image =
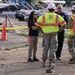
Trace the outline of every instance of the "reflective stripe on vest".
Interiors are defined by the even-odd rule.
[[[75,35],[75,16],[73,15],[72,17],[74,22],[73,23],[73,28],[71,28],[69,29],[69,33],[67,34],[71,35]]]
[[[55,20],[54,22],[56,23],[47,23],[45,19],[46,19],[46,16],[44,14],[43,18],[42,31],[45,33],[57,32],[59,30],[58,23],[58,15],[56,15]]]

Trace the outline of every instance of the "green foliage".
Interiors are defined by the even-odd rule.
[[[29,35],[27,34],[18,34],[25,37],[26,37]]]

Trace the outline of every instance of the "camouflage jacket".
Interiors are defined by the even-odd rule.
[[[72,17],[70,17],[66,26],[67,29],[74,27],[73,26],[74,21],[73,21]]]

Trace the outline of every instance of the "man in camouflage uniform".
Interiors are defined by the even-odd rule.
[[[68,47],[69,53],[70,53],[72,57],[69,61],[69,64],[75,64],[75,54],[74,50],[75,42],[75,5],[73,5],[71,10],[73,15],[70,17],[68,22],[67,27],[69,30],[68,35],[69,33],[68,42]]]
[[[42,56],[43,62],[43,67],[45,67],[45,65],[47,58],[49,57],[49,67],[46,71],[46,73],[51,73],[52,71],[51,70],[53,67],[52,66],[54,58],[54,55],[56,48],[55,49],[56,43],[56,33],[62,31],[64,28],[66,23],[64,19],[59,15],[55,13],[54,12],[56,7],[54,3],[50,3],[47,8],[49,12],[39,17],[36,23],[37,26],[40,27],[40,28],[42,31],[44,35],[43,36],[44,41],[43,52]],[[58,24],[59,25],[60,23],[61,27],[59,28]],[[49,52],[49,56],[48,56],[48,52]]]

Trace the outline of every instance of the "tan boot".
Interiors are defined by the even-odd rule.
[[[46,69],[46,73],[52,73],[53,72],[52,69],[48,68],[50,69]]]
[[[75,58],[71,58],[69,61],[69,64],[75,64]]]
[[[49,64],[49,69],[54,69],[55,65],[53,62],[50,66]]]
[[[68,60],[71,61],[75,58],[71,58],[71,59]]]
[[[55,67],[55,66],[54,62],[49,61],[51,62],[49,62],[49,67]]]
[[[53,73],[53,71],[51,71],[55,68],[52,67],[48,67],[50,68],[46,69],[46,73]]]

